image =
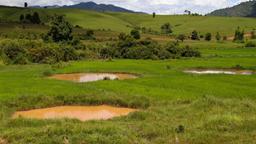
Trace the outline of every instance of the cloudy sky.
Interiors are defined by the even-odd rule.
[[[112,4],[136,11],[141,11],[149,13],[155,12],[163,14],[179,14],[184,12],[185,9],[193,11],[191,12],[196,12],[200,13],[205,14],[213,10],[226,7],[229,7],[239,3],[248,0],[26,0],[29,4],[30,5],[43,5],[41,6],[50,5],[70,5],[78,3],[83,2],[93,1],[97,3]],[[0,0],[0,5],[22,6],[23,6],[24,0]]]

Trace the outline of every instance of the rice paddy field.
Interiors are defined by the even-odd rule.
[[[235,43],[231,41],[218,42],[214,41],[196,41],[186,40],[180,45],[189,45],[202,53],[202,57],[196,58],[185,58],[161,60],[137,60],[125,59],[91,60],[72,61],[53,64],[5,65],[0,59],[0,144],[131,144],[242,144],[248,144],[255,143],[256,135],[256,74],[248,75],[208,74],[203,75],[184,73],[185,70],[198,68],[209,69],[238,69],[256,71],[256,48],[244,47],[244,43]],[[249,18],[192,17],[188,16],[159,16],[153,21],[151,15],[116,13],[102,13],[78,10],[49,9],[47,13],[64,13],[70,21],[86,28],[97,29],[111,29],[111,31],[104,32],[100,31],[96,32],[96,36],[106,36],[115,37],[117,32],[126,32],[131,29],[126,25],[136,25],[150,27],[157,30],[163,23],[169,21],[178,26],[174,28],[175,33],[189,33],[195,29],[205,32],[219,32],[229,35],[233,34],[238,25],[248,31],[255,27],[255,19]],[[17,111],[22,111],[60,106],[98,106],[101,105],[137,109],[128,115],[106,120],[100,120],[80,121],[76,119],[26,119],[21,117],[13,118],[13,114]],[[74,73],[127,73],[136,75],[137,79],[113,80],[104,80],[86,83],[80,83],[69,81],[52,79],[48,77],[57,74],[71,74]],[[29,26],[32,32],[46,32],[47,26]],[[151,35],[161,42],[166,43],[173,40],[165,36]],[[16,9],[9,18],[13,20],[25,9]],[[9,9],[1,8],[1,17],[3,18],[10,14]],[[8,33],[8,27],[11,31],[10,25],[2,25],[1,33]],[[43,8],[40,13],[46,13]],[[128,17],[130,19],[122,19]]]
[[[216,49],[212,50],[202,49],[206,55],[219,55],[215,57],[208,57],[158,61],[142,60],[83,61],[66,63],[60,66],[39,65],[17,66],[5,66],[1,65],[0,74],[0,90],[1,110],[0,137],[10,143],[61,143],[68,141],[71,143],[177,143],[228,143],[253,143],[256,135],[255,126],[256,119],[255,112],[256,75],[203,75],[187,74],[182,71],[186,69],[199,67],[208,68],[231,68],[239,65],[246,69],[256,70],[255,59],[255,49],[229,48],[225,49]],[[97,121],[81,122],[77,120],[44,120],[12,119],[12,113],[17,110],[23,110],[56,106],[61,105],[97,105],[99,104],[107,104],[115,106],[122,106],[140,109],[140,111],[133,113],[126,117],[115,118],[111,120],[103,121]],[[49,79],[44,75],[46,72],[57,73],[105,72],[126,72],[139,74],[140,78],[131,80],[115,81],[102,81],[87,83],[78,83]],[[227,55],[230,51],[233,55]]]

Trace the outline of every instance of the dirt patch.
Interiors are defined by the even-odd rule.
[[[183,71],[186,73],[199,74],[220,74],[235,75],[251,75],[255,73],[254,71],[250,70],[244,70],[228,69],[193,69],[191,70],[187,70]]]
[[[1,138],[0,139],[0,144],[7,144],[7,141]]]
[[[76,82],[82,83],[85,82],[90,82],[104,80],[117,80],[134,79],[138,77],[138,76],[132,74],[120,73],[79,73],[75,74],[59,74],[51,76],[48,78],[60,80],[64,80]]]
[[[18,117],[33,119],[63,119],[61,118],[77,119],[82,121],[95,120],[107,120],[116,117],[124,116],[129,114],[129,113],[137,111],[137,109],[123,108],[109,106],[105,105],[100,105],[102,106],[64,106],[49,108],[32,110],[28,111],[24,111],[16,112],[13,116],[13,118],[20,118]]]

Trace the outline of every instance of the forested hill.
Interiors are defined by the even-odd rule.
[[[243,2],[238,5],[228,8],[218,10],[211,12],[213,13],[211,13],[207,15],[214,16],[225,16],[242,17],[256,17],[256,0],[251,1]]]

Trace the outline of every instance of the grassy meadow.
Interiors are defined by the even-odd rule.
[[[218,42],[213,38],[212,42],[203,40],[198,41],[186,40],[180,43],[181,46],[189,45],[190,47],[195,48],[201,53],[201,57],[181,57],[174,59],[157,60],[113,59],[87,59],[49,64],[30,63],[26,65],[6,65],[0,58],[0,144],[94,144],[200,144],[228,144],[255,143],[256,135],[256,75],[227,75],[223,74],[215,75],[200,75],[184,73],[184,70],[196,68],[218,68],[222,69],[239,67],[245,69],[256,71],[256,47],[245,47],[245,43],[238,43],[230,41],[222,41]],[[96,40],[81,40],[87,50],[91,45],[112,42],[109,38],[117,38],[120,32],[129,32],[135,26],[151,28],[157,32],[163,23],[170,22],[173,26],[174,35],[179,34],[190,34],[194,29],[203,34],[209,32],[213,34],[219,32],[223,35],[232,36],[238,26],[249,32],[256,27],[254,18],[221,17],[185,16],[173,16],[157,15],[154,20],[151,15],[141,14],[115,13],[106,12],[104,13],[73,9],[27,9],[0,7],[0,19],[9,21],[0,23],[0,42],[7,40],[15,41],[30,33],[42,34],[48,31],[49,25],[18,24],[17,20],[20,14],[30,11],[38,11],[43,19],[47,20],[47,15],[55,14],[64,14],[73,25],[83,26],[74,30],[74,35],[93,28]],[[90,121],[84,122],[69,119],[53,120],[13,119],[12,115],[16,111],[67,105],[74,105],[85,106],[102,104],[140,109],[138,112],[132,113],[127,116],[119,117],[109,120]],[[87,72],[122,72],[138,74],[140,78],[128,80],[101,81],[86,83],[78,83],[49,79],[48,75],[70,73],[85,73]],[[149,37],[162,44],[175,40],[165,35],[142,34],[142,39]],[[32,40],[28,38],[28,42],[42,41],[38,35]]]

